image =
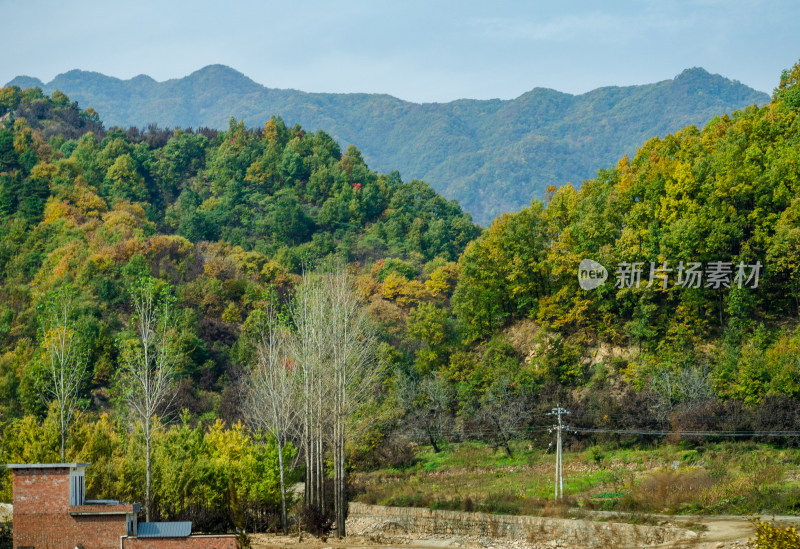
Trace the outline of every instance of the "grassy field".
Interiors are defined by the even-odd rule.
[[[749,442],[722,442],[698,446],[664,443],[645,448],[629,449],[616,446],[593,446],[584,451],[564,453],[564,491],[566,505],[583,509],[650,513],[699,514],[800,514],[800,450],[780,448]],[[414,464],[405,468],[355,474],[356,500],[373,504],[467,510],[514,514],[548,514],[552,509],[555,456],[524,441],[513,445],[513,459],[481,443],[452,444],[435,454],[430,447],[419,447]]]

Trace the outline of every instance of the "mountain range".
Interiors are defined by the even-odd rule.
[[[603,167],[610,167],[622,154],[631,154],[649,138],[674,132],[690,124],[701,126],[717,115],[769,101],[769,95],[700,68],[687,69],[672,79],[645,85],[599,88],[578,96],[538,87],[512,100],[484,100],[462,99],[446,103],[413,103],[383,94],[350,93],[346,94],[316,93],[265,87],[230,67],[212,64],[185,77],[158,82],[144,74],[125,81],[94,72],[74,70],[61,74],[46,84],[35,78],[20,75],[7,84],[24,88],[40,86],[47,94],[59,89],[83,107],[92,107],[102,115],[106,126],[146,126],[227,128],[231,117],[245,121],[248,126],[260,127],[273,115],[281,116],[288,125],[298,123],[311,130],[322,129],[344,146],[357,143],[370,167],[385,172],[397,169],[405,179],[421,178],[448,198],[456,199],[479,223],[487,226],[498,213],[518,210],[535,198],[542,198],[548,187],[572,182],[576,186]]]

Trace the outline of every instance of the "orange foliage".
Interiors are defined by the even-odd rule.
[[[430,293],[424,285],[419,280],[413,280],[409,281],[395,273],[390,273],[383,282],[383,297],[388,300],[393,301],[405,309],[409,309],[419,304],[420,302],[430,298]]]
[[[365,275],[367,274],[356,277],[355,282],[356,290],[361,298],[367,301],[371,300],[373,297],[382,295],[382,288],[381,284],[377,282],[373,276]]]
[[[62,218],[66,218],[70,216],[71,210],[70,206],[64,201],[59,201],[51,196],[46,203],[43,216],[43,222],[48,223],[55,221]]]
[[[57,174],[59,170],[55,165],[47,163],[37,163],[31,171],[31,175],[35,178],[45,180],[51,180]]]
[[[214,257],[204,263],[204,273],[207,277],[222,280],[230,278],[234,275],[235,269],[231,262],[222,257]]]
[[[89,186],[76,184],[74,195],[75,206],[80,213],[86,217],[99,218],[102,214],[107,212],[108,208],[104,200],[96,194],[95,190]]]
[[[113,248],[112,256],[115,261],[119,263],[124,263],[129,261],[134,254],[140,254],[144,252],[144,243],[134,238],[127,238],[117,243]]]

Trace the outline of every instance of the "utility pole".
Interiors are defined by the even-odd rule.
[[[570,415],[569,411],[563,408],[559,404],[547,415],[552,415],[557,416],[557,424],[552,427],[557,433],[556,458],[554,500],[563,499],[563,475],[562,452],[562,430],[570,428],[562,423],[562,415]]]

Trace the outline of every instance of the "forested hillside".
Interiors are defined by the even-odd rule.
[[[691,126],[667,137],[649,139],[635,154],[580,186],[562,185],[520,212],[502,215],[483,233],[455,203],[446,201],[421,181],[401,182],[400,175],[371,172],[354,146],[342,152],[332,137],[271,118],[256,131],[233,119],[226,131],[105,130],[93,108],[81,110],[63,94],[11,87],[0,89],[0,353],[0,419],[5,423],[1,459],[10,462],[54,460],[59,450],[54,408],[41,391],[49,349],[42,320],[55,289],[75,291],[74,329],[87,356],[88,374],[81,387],[82,411],[70,432],[67,457],[99,464],[90,489],[141,500],[141,456],[121,409],[118,373],[134,320],[131,298],[137,280],[150,276],[173,289],[176,316],[170,327],[180,341],[179,384],[171,427],[158,435],[155,472],[157,517],[184,517],[210,506],[231,505],[236,495],[220,496],[229,483],[245,485],[256,517],[276,506],[275,445],[242,427],[226,428],[242,416],[235,383],[254,360],[251,320],[270,288],[283,304],[290,303],[301,273],[333,255],[345,259],[378,335],[378,376],[362,436],[347,440],[349,467],[408,464],[412,444],[427,443],[436,452],[450,441],[480,439],[512,453],[510,440],[522,438],[537,443],[553,420],[544,414],[558,402],[572,410],[571,425],[580,429],[634,430],[636,434],[586,433],[573,444],[610,436],[632,444],[664,431],[800,431],[800,197],[800,63],[784,73],[770,104],[715,117],[702,129]],[[579,264],[589,258],[608,269],[607,283],[588,291],[579,286]],[[172,486],[203,486],[213,478],[215,494],[188,499]],[[194,465],[176,469],[176,452]],[[771,438],[792,445],[797,439]]]
[[[622,154],[633,154],[637,147],[653,136],[662,136],[691,124],[702,126],[715,115],[769,101],[768,95],[699,68],[686,70],[673,79],[647,85],[599,88],[579,96],[538,87],[512,100],[459,100],[441,104],[417,104],[380,94],[327,94],[268,88],[227,67],[214,64],[183,78],[159,82],[143,75],[125,81],[95,73],[75,70],[59,75],[47,85],[34,78],[19,77],[8,83],[22,87],[42,87],[48,94],[60,90],[84,106],[91,106],[101,113],[107,126],[144,128],[153,123],[168,127],[208,127],[226,130],[231,115],[258,129],[271,115],[279,115],[291,125],[299,123],[308,131],[324,130],[343,146],[357,145],[370,165],[381,171],[399,170],[406,178],[423,178],[444,196],[457,200],[481,225],[488,226],[496,215],[526,207],[532,198],[543,199],[548,186],[570,182],[578,188],[583,180],[595,176],[599,168],[611,167]]]
[[[455,202],[447,202],[419,180],[404,184],[397,173],[380,175],[368,169],[355,146],[342,153],[328,134],[286,127],[280,119],[271,119],[257,132],[232,119],[229,131],[166,132],[104,131],[93,109],[81,111],[62,94],[44,97],[39,90],[3,89],[0,101],[0,213],[4,229],[0,255],[2,273],[3,419],[43,410],[33,386],[37,364],[37,307],[51,288],[68,283],[78,287],[92,370],[89,392],[101,404],[114,377],[117,359],[114,340],[127,321],[126,287],[139,276],[150,273],[173,284],[184,311],[180,323],[184,349],[182,405],[197,413],[226,416],[224,392],[235,365],[243,363],[237,343],[241,326],[266,283],[288,290],[294,274],[334,253],[369,266],[389,257],[383,277],[397,269],[409,278],[456,260],[468,242],[480,232]]]

